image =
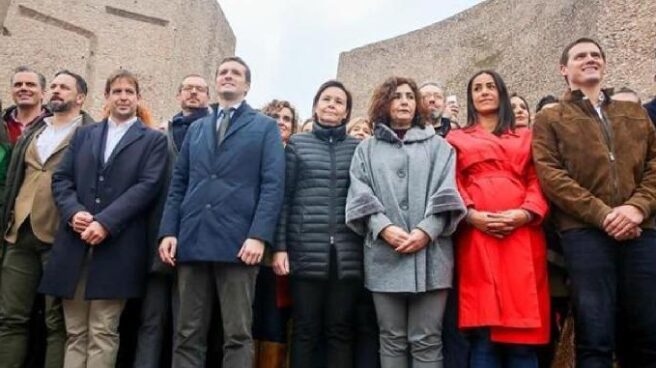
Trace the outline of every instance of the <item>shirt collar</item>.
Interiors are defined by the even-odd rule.
[[[244,101],[243,100],[238,103],[239,104],[234,105],[229,108],[232,114],[240,108]],[[217,115],[220,116],[222,116],[225,109],[225,108],[219,105],[218,106],[218,111]]]
[[[69,122],[61,127],[62,128],[66,128],[74,125],[78,123],[82,120],[82,115],[80,114],[73,119]],[[52,121],[54,117],[52,116],[48,116],[43,119],[44,123],[49,127],[53,127],[53,123]]]
[[[108,120],[108,125],[109,127],[114,129],[118,129],[122,128],[128,130],[138,119],[136,116],[131,119],[125,122],[120,124],[116,124],[109,116]]]

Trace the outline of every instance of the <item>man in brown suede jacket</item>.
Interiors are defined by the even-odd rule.
[[[601,88],[606,65],[606,57],[600,45],[592,39],[579,39],[566,47],[561,57],[560,70],[570,87],[559,104],[538,114],[534,128],[533,154],[538,175],[545,193],[553,205],[553,216],[560,232],[567,267],[571,280],[576,323],[577,367],[611,367],[615,350],[624,367],[644,367],[656,363],[656,235],[654,218],[656,206],[656,133],[645,110],[637,103],[610,100],[610,92]],[[621,348],[615,347],[616,336],[623,342]]]

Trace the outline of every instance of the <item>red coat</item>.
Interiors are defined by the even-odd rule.
[[[511,209],[526,209],[535,216],[532,222],[516,230],[503,239],[497,239],[463,222],[456,241],[459,290],[459,327],[464,328],[490,327],[492,341],[505,343],[540,344],[548,342],[550,329],[549,318],[549,294],[547,276],[546,245],[541,223],[548,210],[547,202],[541,191],[531,157],[531,130],[521,129],[496,136],[477,126],[449,132],[448,140],[457,151],[457,180],[460,193],[467,206],[481,211],[496,212]]]

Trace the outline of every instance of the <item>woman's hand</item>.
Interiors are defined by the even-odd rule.
[[[404,230],[397,226],[393,225],[389,225],[383,229],[380,235],[392,248],[396,249],[403,244],[410,238],[410,234],[409,234]]]
[[[502,239],[509,234],[516,228],[524,224],[530,220],[528,212],[523,210],[510,210],[499,213],[495,213],[483,211],[478,211],[473,209],[469,209],[466,219],[467,222],[479,230],[489,235]]]
[[[288,275],[290,271],[288,257],[288,253],[283,251],[279,252],[275,252],[273,256],[272,264],[273,270],[276,275],[281,276]]]
[[[423,231],[419,229],[414,229],[409,235],[408,239],[398,247],[396,249],[397,252],[402,253],[413,253],[418,251],[424,248],[428,245],[430,241],[430,237]]]

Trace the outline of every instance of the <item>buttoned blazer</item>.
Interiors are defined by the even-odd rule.
[[[77,130],[52,180],[52,189],[62,220],[40,286],[41,293],[72,299],[84,262],[88,263],[85,297],[89,299],[119,299],[140,297],[143,290],[147,268],[147,220],[157,194],[163,184],[168,157],[167,142],[164,133],[146,127],[140,120],[131,126],[116,146],[108,160],[104,163],[104,151],[108,125],[106,121]],[[79,211],[89,211],[108,231],[110,235],[101,243],[92,247],[83,242],[68,224],[72,217]]]

